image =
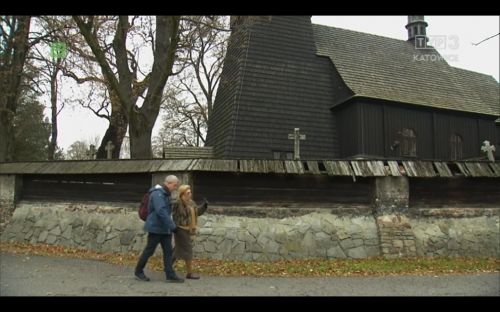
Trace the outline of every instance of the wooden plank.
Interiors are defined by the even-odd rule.
[[[352,176],[353,172],[348,162],[349,161],[327,161],[326,159],[323,163],[327,171],[328,175],[335,176]]]
[[[23,168],[23,171],[26,173],[36,173],[42,168],[43,168],[44,163],[28,163],[26,167]]]
[[[256,160],[256,172],[261,173],[268,173],[268,167],[266,162],[268,161],[264,160]]]
[[[418,177],[434,177],[437,175],[436,174],[433,167],[431,162],[416,161],[415,163],[414,161],[414,166],[416,173]]]
[[[401,176],[401,173],[399,169],[399,165],[397,161],[389,161],[387,162],[390,170],[391,175],[394,176]]]
[[[236,172],[237,170],[237,161],[235,160],[225,160],[213,159],[212,162],[211,167],[211,171],[215,171],[232,172]]]
[[[217,204],[230,202],[235,203],[249,202],[258,203],[258,206],[273,208],[279,202],[285,201],[290,202],[310,203],[315,206],[319,203],[362,203],[369,204],[373,185],[370,181],[361,179],[354,183],[350,177],[341,177],[334,179],[325,175],[298,175],[258,174],[242,173],[238,174],[224,173],[199,172],[194,175],[194,186],[198,195],[203,196],[210,193],[210,198]]]
[[[171,171],[171,169],[170,169],[172,165],[172,160],[164,159],[162,160],[162,164],[159,166],[158,171],[161,172]]]
[[[306,162],[309,170],[308,169],[308,173],[317,174],[321,174],[320,170],[319,169],[318,162],[316,161],[308,161]]]
[[[471,175],[464,164],[465,163],[456,162],[455,163],[458,167],[461,172],[464,176],[471,176]]]
[[[284,166],[283,161],[277,160],[269,160],[267,161],[266,161],[268,172],[275,173],[286,173],[285,167]]]
[[[298,174],[302,174],[304,173],[304,169],[301,161],[294,161],[286,160],[284,162],[286,170],[287,173]]]
[[[6,174],[25,173],[25,172],[28,173],[30,172],[24,170],[28,165],[28,163],[0,163],[0,174]]]
[[[79,168],[82,170],[84,170],[85,173],[90,173],[95,172],[95,169],[96,165],[95,161],[88,161]],[[68,173],[81,173],[81,171],[76,171],[77,167],[76,166],[72,166],[76,169],[74,170],[67,170]]]
[[[200,167],[200,163],[201,159],[193,159],[188,168],[186,169],[189,171],[198,171],[201,166]]]
[[[359,176],[367,177],[368,176],[386,176],[385,171],[383,167],[383,162],[375,161],[366,161],[362,160],[364,161],[351,161],[351,164],[354,169],[355,174]]]
[[[162,164],[162,160],[155,159],[151,161],[150,173],[151,172],[157,172],[161,166]]]
[[[385,176],[387,175],[385,171],[384,163],[381,161],[367,161],[367,165],[368,167],[371,171],[374,177],[375,176]]]
[[[453,176],[450,170],[445,162],[434,162],[434,164],[438,172],[438,175],[441,177],[451,177]]]
[[[457,208],[457,206],[482,207],[497,207],[500,202],[500,192],[498,192],[500,185],[499,179],[483,178],[476,178],[472,179],[462,178],[444,178],[440,179],[414,179],[410,184],[410,207],[423,206],[430,206],[435,208],[442,207],[450,207]]]
[[[239,170],[241,172],[251,172],[250,164],[250,160],[239,160],[239,165],[240,163]]]
[[[490,177],[494,176],[489,167],[487,163],[476,163],[466,162],[465,165],[473,177]]]
[[[58,173],[56,172],[64,173],[65,166],[60,163],[55,163],[55,162],[53,163],[46,163],[45,166],[41,167],[39,171],[38,169],[38,173],[42,174],[53,173]]]
[[[412,177],[417,177],[418,175],[418,174],[415,168],[415,163],[412,161],[403,161],[403,165],[405,169],[406,173],[407,176]]]
[[[360,167],[358,162],[356,161],[352,161],[350,162],[352,167],[354,171],[354,174],[357,176],[362,176],[363,174],[362,169]]]
[[[500,163],[489,163],[490,168],[491,168],[494,173],[496,177],[500,177]]]

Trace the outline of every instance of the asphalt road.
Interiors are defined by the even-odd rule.
[[[100,261],[25,255],[18,255],[2,252],[0,256],[0,296],[500,296],[500,273],[484,274],[426,276],[349,277],[299,278],[265,277],[261,278],[249,277],[226,277],[204,276],[199,280],[188,280],[181,284],[165,283],[163,272],[145,271],[151,279],[150,283],[134,279],[132,267],[108,264]]]

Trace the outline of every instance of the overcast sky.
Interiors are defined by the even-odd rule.
[[[427,33],[431,40],[444,39],[443,48],[437,48],[451,66],[457,67],[490,75],[498,81],[500,68],[499,63],[500,56],[499,49],[499,36],[494,37],[476,46],[472,45],[499,33],[500,16],[424,16],[428,24]],[[312,23],[359,31],[403,40],[407,40],[407,31],[405,27],[407,23],[407,16],[312,16]],[[66,150],[72,143],[78,140],[88,140],[96,136],[102,137],[107,127],[107,122],[103,119],[95,117],[92,113],[82,108],[75,108],[65,107],[59,116],[59,128],[58,145]],[[158,119],[154,130],[160,128]]]

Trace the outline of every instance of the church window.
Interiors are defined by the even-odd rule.
[[[451,160],[459,160],[463,158],[463,140],[461,136],[455,133],[450,138],[450,154]]]
[[[401,156],[412,157],[417,157],[416,136],[415,131],[412,129],[407,128],[403,128],[400,133],[401,135],[401,143],[400,152]]]

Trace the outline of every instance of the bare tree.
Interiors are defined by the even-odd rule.
[[[127,115],[123,114],[121,104],[109,96],[109,84],[104,77],[100,66],[76,24],[71,17],[56,16],[43,17],[50,29],[64,29],[60,39],[66,44],[68,51],[68,56],[60,66],[63,76],[71,80],[65,80],[66,87],[73,89],[71,99],[66,99],[66,103],[75,103],[92,111],[97,117],[108,119],[109,125],[97,151],[96,158],[106,158],[107,154],[105,148],[108,141],[112,141],[115,148],[112,154],[114,159],[119,157],[122,141],[126,133],[128,125]],[[109,46],[109,36],[116,26],[116,17],[104,17],[94,17],[94,29],[100,45]],[[106,55],[108,61],[115,72],[115,63],[112,57]]]
[[[40,92],[50,94],[51,122],[51,135],[48,150],[48,160],[53,160],[57,148],[58,126],[58,121],[57,117],[64,107],[64,100],[58,105],[60,77],[60,73],[64,65],[64,57],[67,52],[65,43],[64,42],[67,37],[64,32],[66,27],[63,23],[54,23],[55,17],[48,17],[42,16],[34,19],[34,26],[48,35],[38,45],[33,47],[33,51],[29,54],[27,66],[32,67],[34,71],[38,72],[37,82],[34,84],[34,88]]]
[[[159,112],[163,90],[168,78],[172,74],[172,70],[178,38],[179,17],[169,16],[160,16],[156,17],[155,35],[152,28],[148,36],[153,52],[154,59],[151,71],[145,75],[142,81],[137,80],[139,68],[137,60],[133,56],[134,54],[127,49],[127,38],[134,26],[135,16],[130,22],[128,16],[119,16],[117,25],[113,35],[113,40],[111,44],[106,45],[99,41],[96,30],[97,24],[94,17],[83,18],[78,16],[73,17],[102,71],[105,80],[108,87],[111,103],[115,102],[129,123],[129,127],[131,158],[151,158],[152,154],[151,145],[151,135],[153,127]],[[147,91],[141,108],[137,104],[138,99]],[[113,58],[116,63],[116,73],[112,67]],[[107,54],[112,48],[113,53],[111,57]]]
[[[165,92],[163,108],[165,112],[162,129],[160,134],[162,145],[165,141],[168,146],[176,145],[181,146],[203,146],[205,142],[208,120],[212,110],[216,92],[218,86],[229,35],[229,16],[187,16],[182,19],[180,45],[176,67],[183,70],[172,81]],[[170,134],[168,138],[164,138],[166,133]],[[159,140],[154,140],[157,145]]]

